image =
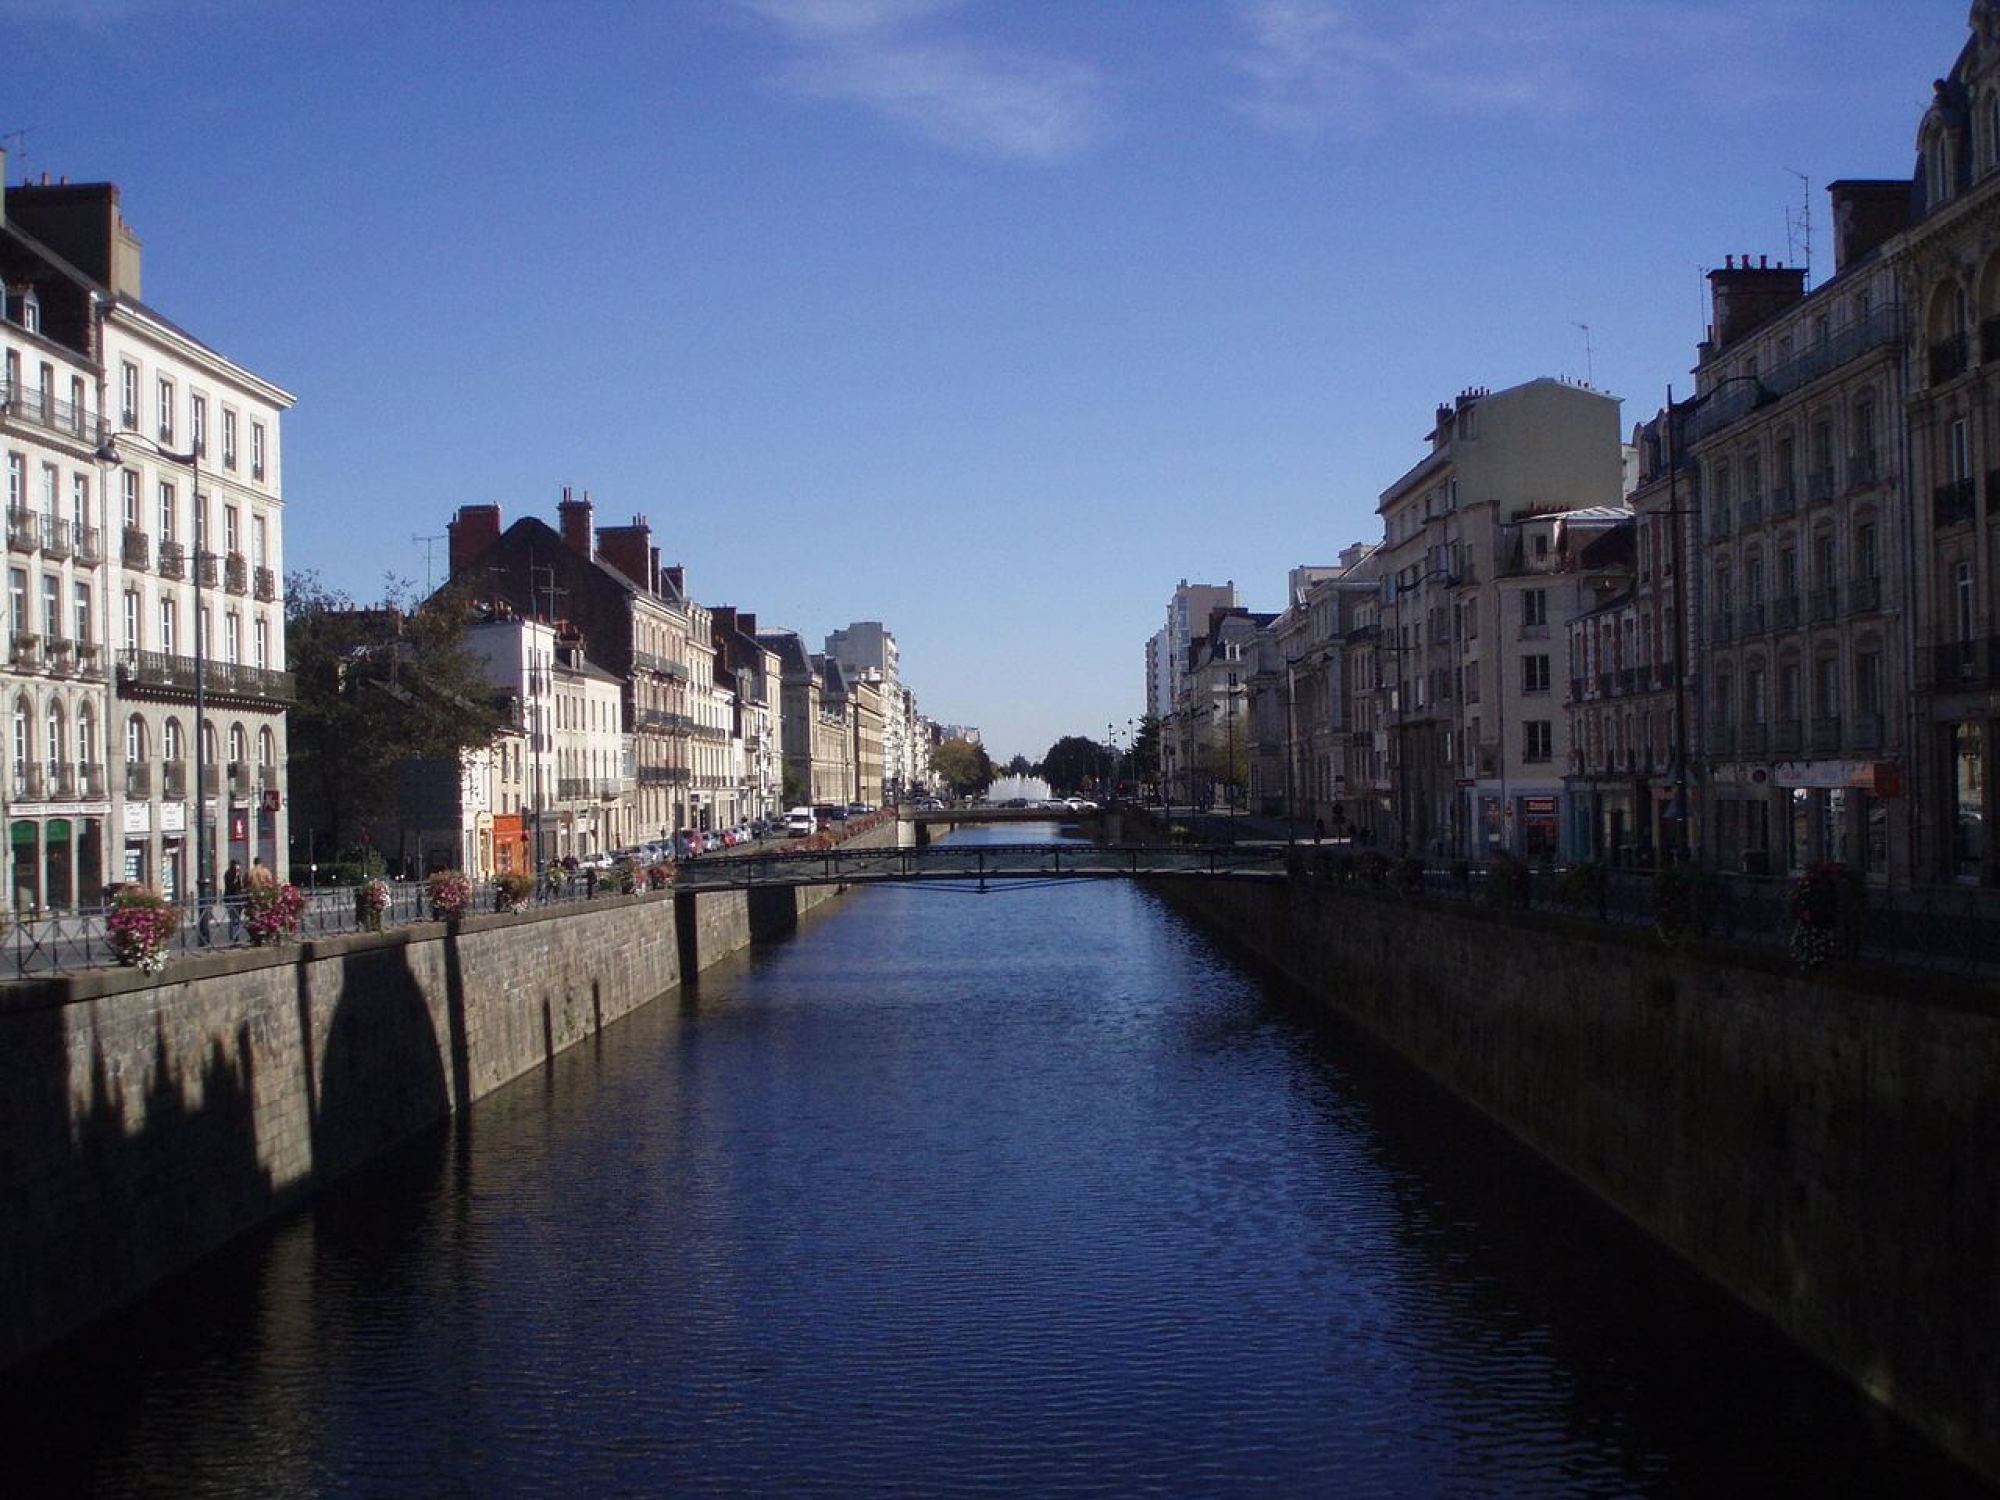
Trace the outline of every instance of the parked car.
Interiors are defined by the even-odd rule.
[[[719,833],[712,830],[703,833],[705,852],[719,852],[724,846]]]
[[[676,834],[674,842],[681,858],[691,858],[697,856],[705,851],[705,841],[699,831],[691,829],[683,829]]]

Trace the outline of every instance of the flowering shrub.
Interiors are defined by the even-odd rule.
[[[1707,935],[1718,904],[1718,887],[1713,875],[1705,869],[1686,863],[1668,863],[1657,867],[1652,878],[1651,899],[1656,928],[1665,942],[1672,947]]]
[[[520,910],[528,904],[535,891],[535,881],[532,875],[522,872],[506,871],[494,876],[494,909],[498,912],[508,912]]]
[[[145,973],[157,975],[166,967],[171,940],[179,922],[178,912],[155,891],[127,884],[116,898],[107,925],[111,945],[120,963],[141,968]]]
[[[1488,861],[1486,882],[1483,894],[1488,904],[1503,909],[1516,909],[1526,905],[1529,897],[1529,869],[1524,861],[1510,854],[1502,853],[1492,856]]]
[[[647,885],[650,890],[662,890],[668,888],[674,879],[675,867],[672,863],[661,861],[648,866],[645,872]]]
[[[1790,924],[1789,945],[1793,956],[1802,969],[1814,969],[1836,955],[1849,956],[1858,949],[1862,923],[1865,913],[1865,889],[1859,877],[1842,862],[1826,861],[1810,866],[1792,883],[1787,898],[1787,912]]]
[[[357,924],[364,930],[381,932],[391,901],[391,891],[387,881],[376,877],[356,887],[354,899]]]
[[[253,878],[246,893],[245,924],[254,945],[274,944],[297,937],[306,901],[305,895],[292,883],[279,884],[264,871],[265,877],[262,881]]]
[[[428,880],[428,900],[432,919],[455,924],[463,918],[471,902],[471,882],[458,869],[435,872]]]

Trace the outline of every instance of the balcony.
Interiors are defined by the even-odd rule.
[[[168,799],[183,799],[187,794],[187,763],[183,760],[168,760],[162,763],[161,795]]]
[[[259,765],[257,778],[260,788],[267,791],[280,789],[280,777],[278,768],[274,765]]]
[[[1878,714],[1859,714],[1850,719],[1847,740],[1848,745],[1855,750],[1870,751],[1880,750],[1884,742],[1884,728],[1882,716]]]
[[[1645,686],[1646,669],[1639,667],[1627,667],[1620,670],[1620,684],[1621,692],[1627,695],[1643,691]]]
[[[220,768],[211,764],[202,767],[200,776],[201,792],[204,799],[212,798],[218,795],[221,783]]]
[[[104,677],[103,655],[98,643],[91,641],[79,641],[75,643],[77,673],[80,678],[90,681],[101,681]]]
[[[1585,697],[1588,678],[1581,676],[1571,678],[1570,702],[1582,702]]]
[[[32,634],[18,634],[13,637],[10,648],[10,663],[17,670],[40,671],[42,658],[40,637]]]
[[[1965,373],[1969,363],[1969,338],[1961,332],[1933,342],[1929,347],[1929,382],[1934,385],[1951,380]]]
[[[642,709],[637,714],[638,725],[643,728],[660,730],[670,734],[685,735],[692,733],[695,727],[694,720],[685,714],[655,709]]]
[[[6,513],[7,525],[7,542],[10,550],[32,553],[40,546],[40,517],[36,512],[20,507],[9,506]]]
[[[57,398],[53,394],[21,382],[0,382],[0,415],[84,441],[95,447],[102,441],[105,431],[101,417],[92,417],[86,408]]]
[[[218,559],[216,553],[205,551],[197,553],[198,585],[205,588],[215,588],[218,582]]]
[[[1800,599],[1795,593],[1776,596],[1772,602],[1772,615],[1774,627],[1778,629],[1796,628],[1800,618]]]
[[[640,785],[686,785],[692,780],[692,774],[688,767],[651,767],[643,766],[638,768],[636,779]]]
[[[158,551],[158,573],[163,579],[181,580],[186,576],[185,561],[185,550],[180,543],[162,539]]]
[[[253,767],[248,761],[234,761],[229,763],[227,769],[229,793],[232,798],[238,801],[247,801],[252,797],[254,789]]]
[[[1751,724],[1743,727],[1741,731],[1741,749],[1743,754],[1749,756],[1762,756],[1768,752],[1769,740],[1769,727],[1764,724]]]
[[[1808,504],[1828,503],[1834,498],[1836,487],[1835,470],[1830,466],[1810,470],[1807,479],[1806,495]]]
[[[147,570],[151,566],[149,537],[142,530],[127,527],[122,531],[122,565],[130,569]]]
[[[1655,674],[1656,687],[1663,689],[1669,689],[1675,687],[1675,664],[1673,660],[1656,663]]]
[[[1856,488],[1872,485],[1879,480],[1881,472],[1878,453],[1872,447],[1849,454],[1847,468],[1849,485]]]
[[[1797,718],[1790,718],[1777,720],[1773,727],[1772,749],[1776,755],[1797,755],[1802,749],[1804,744],[1803,721]]]
[[[260,601],[270,602],[276,598],[276,586],[275,573],[271,568],[259,566],[253,570],[253,596]]]
[[[635,650],[633,654],[634,669],[648,671],[673,680],[683,682],[687,681],[688,675],[685,665],[677,661],[647,652]]]
[[[1728,755],[1734,753],[1736,738],[1734,727],[1727,725],[1710,726],[1706,733],[1707,749],[1711,755]]]
[[[1933,683],[1942,690],[1973,685],[1979,678],[1980,665],[1977,642],[1969,639],[1938,644],[1932,651]]]
[[[45,555],[52,560],[65,560],[71,555],[70,523],[60,518],[46,515],[40,518],[41,546]]]
[[[1832,623],[1838,617],[1837,588],[1830,586],[1815,589],[1810,592],[1808,603],[1809,621],[1814,624]]]
[[[249,570],[246,558],[240,553],[232,552],[227,554],[224,560],[224,589],[231,594],[242,595],[249,591]]]
[[[1770,495],[1771,505],[1770,509],[1773,519],[1787,517],[1796,513],[1798,502],[1797,492],[1794,486],[1787,484],[1774,487]]]
[[[1879,612],[1882,606],[1882,581],[1879,575],[1852,579],[1848,589],[1848,608],[1851,613],[1866,613]]]
[[[13,796],[18,800],[42,800],[45,794],[42,767],[37,763],[16,761],[12,781]]]
[[[101,534],[98,528],[86,526],[72,526],[75,559],[80,566],[95,567],[102,563]]]
[[[279,705],[295,701],[295,686],[292,674],[240,664],[207,660],[202,665],[202,684],[208,696]],[[118,652],[117,673],[120,690],[191,696],[197,687],[194,658],[170,653],[129,650]]]
[[[1976,517],[1976,481],[1969,476],[1938,485],[1934,491],[1934,523],[1937,529],[1969,523]]]
[[[1686,442],[1696,444],[1751,415],[1772,397],[1783,397],[1844,366],[1870,350],[1901,343],[1903,336],[1902,309],[1896,304],[1887,303],[1762,376],[1758,384],[1713,385],[1689,421]]]
[[[71,640],[61,637],[51,637],[44,643],[44,668],[53,675],[68,676],[75,668],[75,645]]]
[[[1766,612],[1763,604],[1759,602],[1746,605],[1741,609],[1739,617],[1739,633],[1746,638],[1752,635],[1762,633],[1766,628]]]
[[[1745,495],[1739,504],[1738,513],[1739,525],[1744,528],[1762,524],[1764,509],[1762,494]]]
[[[1811,732],[1812,751],[1816,754],[1833,754],[1840,750],[1842,722],[1838,716],[1817,717],[1812,721]]]
[[[43,769],[47,795],[53,799],[68,799],[75,796],[77,783],[75,768],[65,762],[50,762]]]
[[[127,762],[124,767],[124,795],[131,799],[150,799],[153,781],[151,765],[144,762]]]

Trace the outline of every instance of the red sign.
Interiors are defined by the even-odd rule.
[[[264,811],[274,813],[279,810],[282,804],[282,793],[278,790],[274,788],[265,790],[262,803]]]

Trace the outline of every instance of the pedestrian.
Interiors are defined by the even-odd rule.
[[[1323,842],[1325,835],[1325,822],[1323,817],[1316,817],[1314,839],[1315,845]]]
[[[245,883],[245,874],[239,861],[232,859],[226,869],[224,881],[225,906],[228,918],[229,936],[232,943],[240,941],[242,936]]]

